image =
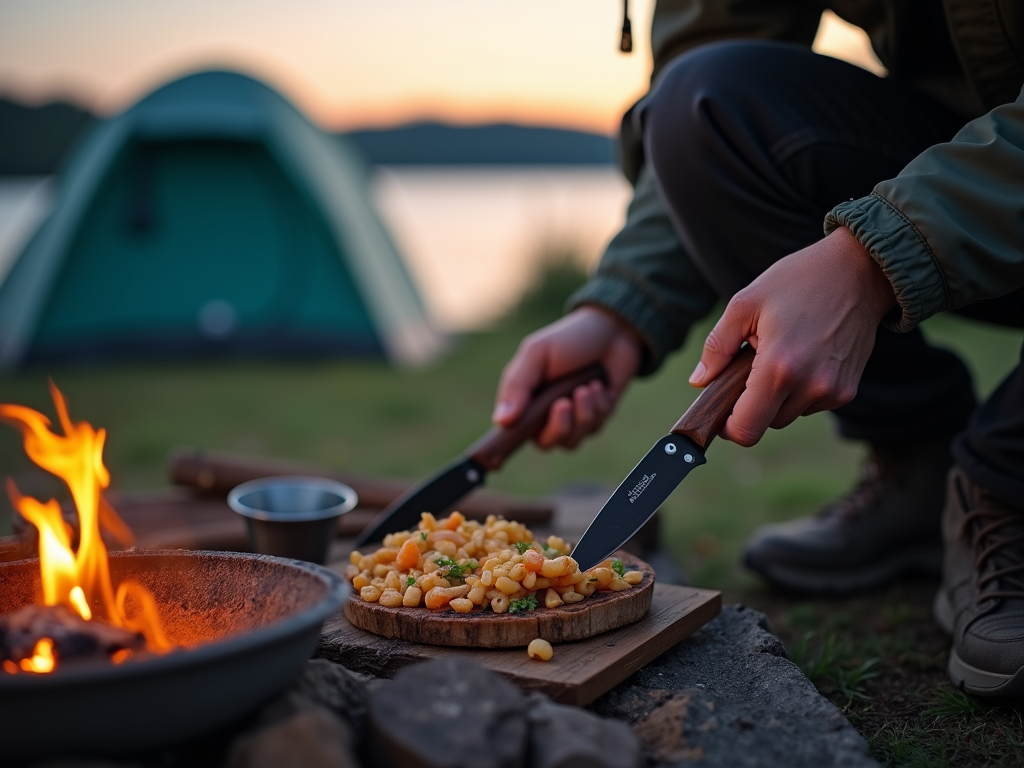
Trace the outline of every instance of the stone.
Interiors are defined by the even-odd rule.
[[[233,746],[226,764],[227,768],[359,768],[351,753],[351,731],[336,715],[321,707],[312,707],[294,713],[288,717],[241,738]]]
[[[350,671],[339,665],[323,659],[314,659],[307,662],[303,671],[283,694],[265,707],[259,718],[260,723],[268,723],[308,708],[321,707],[331,712],[357,731],[362,728],[371,689],[381,683]]]
[[[590,711],[555,703],[542,694],[534,693],[527,700],[527,715],[529,726],[529,765],[533,768],[638,768],[642,759],[640,743],[630,727],[624,723],[599,717]]]
[[[782,643],[770,633],[765,616],[741,605],[726,606],[720,616],[590,705],[595,713],[632,724],[650,762],[660,766],[689,764],[699,759],[701,766],[815,768],[837,767],[856,768],[879,765],[869,756],[868,745],[836,707],[822,696],[788,656]]]
[[[367,680],[331,662],[317,659],[308,661],[302,672],[284,692],[260,710],[245,733],[232,743],[226,765],[230,768],[286,768],[306,766],[313,768],[356,768],[360,765],[354,755],[356,739],[353,735],[363,726],[370,686]]]
[[[461,656],[430,661],[399,671],[391,682],[383,684],[371,694],[367,716],[366,739],[361,753],[372,768],[522,768],[525,764],[527,729],[525,698],[515,686],[465,657]]]

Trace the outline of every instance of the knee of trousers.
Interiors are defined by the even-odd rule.
[[[681,55],[664,69],[640,109],[646,158],[656,176],[665,185],[666,178],[678,172],[688,177],[726,165],[733,166],[732,159],[746,153],[763,151],[757,133],[766,126],[758,124],[766,118],[765,105],[785,101],[781,93],[777,99],[770,94],[786,89],[783,73],[798,63],[808,52],[792,45],[759,41],[726,41],[701,46]],[[704,180],[712,183],[723,176],[715,171]]]

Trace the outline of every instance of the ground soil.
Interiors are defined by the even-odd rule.
[[[772,626],[791,654],[823,694],[839,706],[871,746],[873,755],[883,764],[902,766],[1024,766],[1024,702],[993,702],[974,699],[953,688],[945,671],[950,641],[931,617],[931,602],[938,582],[928,579],[905,580],[882,590],[852,598],[815,599],[767,590],[726,596],[767,613]]]

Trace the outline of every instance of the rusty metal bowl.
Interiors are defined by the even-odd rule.
[[[348,592],[347,583],[332,572],[310,563],[253,554],[172,550],[115,552],[110,555],[111,574],[115,584],[126,578],[138,581],[154,594],[168,638],[184,649],[163,656],[122,663],[60,669],[48,675],[0,674],[0,743],[5,763],[61,756],[125,754],[158,748],[205,733],[240,719],[288,685],[314,650],[324,620],[340,608]],[[0,564],[0,615],[34,602],[41,591],[38,559]]]

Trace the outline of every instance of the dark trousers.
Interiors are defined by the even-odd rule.
[[[726,300],[780,258],[821,239],[824,215],[839,202],[868,195],[876,183],[893,177],[926,147],[950,140],[967,119],[910,87],[792,44],[736,41],[703,46],[680,57],[665,70],[641,108],[647,161],[681,242],[710,284]],[[855,399],[834,412],[842,435],[879,444],[956,438],[954,456],[971,477],[1008,503],[1024,507],[1024,374],[1020,365],[986,403],[977,408],[969,370],[955,354],[930,345],[918,329],[901,335],[880,328]],[[1024,289],[999,299],[976,304],[963,312],[976,318],[1024,328]]]

